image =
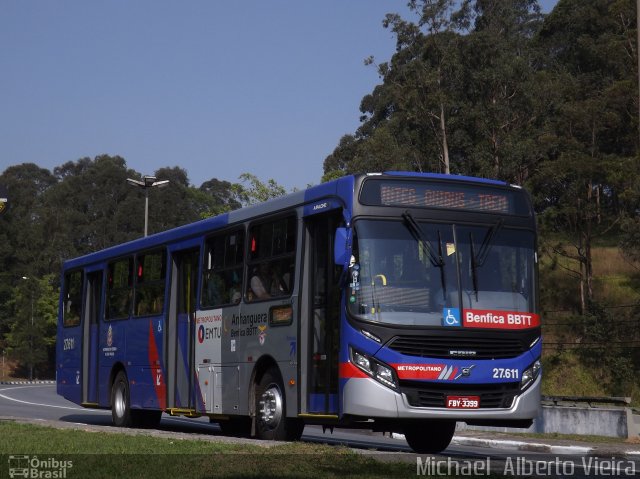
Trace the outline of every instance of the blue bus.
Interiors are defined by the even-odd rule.
[[[207,416],[227,434],[279,440],[298,440],[306,423],[403,433],[416,453],[440,452],[450,444],[456,423],[526,428],[539,413],[541,337],[538,297],[536,225],[530,198],[522,188],[499,181],[451,175],[388,172],[348,176],[273,200],[119,245],[63,263],[57,343],[57,392],[83,407],[111,409],[114,425],[128,427],[154,427],[164,413],[194,417]]]

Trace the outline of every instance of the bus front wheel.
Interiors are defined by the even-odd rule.
[[[124,371],[119,371],[117,374],[112,386],[111,395],[111,399],[112,419],[115,426],[120,427],[131,427],[133,422],[132,419],[132,413],[130,405],[129,385],[127,377]]]
[[[433,454],[441,452],[448,447],[454,435],[456,423],[455,421],[449,421],[444,420],[440,421],[416,421],[406,426],[403,431],[407,442],[414,452],[424,454]]]
[[[276,369],[272,368],[265,372],[256,387],[255,413],[256,417],[256,435],[259,439],[296,441],[301,437],[304,425],[299,419],[290,418],[286,418],[286,412],[284,390],[281,377],[279,373]]]

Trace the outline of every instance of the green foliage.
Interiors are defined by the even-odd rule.
[[[10,330],[6,336],[7,351],[10,358],[19,359],[25,368],[29,378],[40,377],[50,375],[53,369],[53,364],[50,360],[55,356],[55,338],[56,332],[58,295],[56,289],[53,285],[54,281],[53,275],[47,275],[40,279],[32,278],[21,278],[13,289],[11,298],[8,302],[8,306],[13,318]]]
[[[395,462],[391,460],[380,461],[354,452],[348,448],[298,442],[280,445],[263,445],[234,444],[218,439],[212,441],[183,439],[135,434],[92,432],[81,430],[65,430],[27,424],[18,424],[5,421],[0,424],[0,437],[7,440],[0,441],[0,458],[6,466],[8,455],[29,454],[46,458],[54,454],[58,460],[71,461],[73,466],[67,470],[68,477],[114,478],[121,477],[178,477],[183,478],[222,477],[245,478],[367,478],[416,477],[415,462]]]
[[[597,381],[592,370],[581,362],[579,355],[571,351],[561,351],[543,356],[543,365],[542,384],[543,394],[555,396],[583,396],[602,397],[607,396],[609,392]]]
[[[378,64],[378,72],[383,81],[361,103],[362,123],[356,134],[343,137],[334,152],[325,159],[325,175],[335,175],[335,170],[347,173],[396,169],[458,173],[495,177],[523,183],[541,155],[532,135],[539,126],[537,116],[541,107],[537,101],[539,79],[534,68],[538,54],[532,39],[542,22],[536,1],[524,0],[516,2],[488,1],[415,0],[408,3],[416,21],[408,21],[395,14],[388,14],[382,24],[396,36],[396,53],[389,62]],[[375,59],[369,58],[365,63],[373,64]]]
[[[578,350],[583,364],[597,374],[596,379],[611,395],[620,396],[627,396],[636,382],[636,376],[628,373],[640,367],[640,355],[633,346],[634,342],[640,340],[638,332],[638,322],[631,320],[640,310],[632,311],[633,315],[628,315],[623,312],[606,309],[601,304],[590,303],[587,314],[581,316],[582,328],[580,339],[582,344]]]
[[[261,182],[255,175],[248,173],[242,173],[239,178],[244,183],[248,183],[247,187],[238,184],[232,185],[231,189],[240,200],[243,205],[246,206],[266,201],[286,194],[286,189],[277,183],[274,179],[270,179],[265,183]]]
[[[624,298],[633,303],[639,296],[628,291],[639,283],[633,279],[597,277],[594,253],[597,244],[621,245],[628,260],[640,262],[640,156],[638,152],[638,57],[635,0],[560,0],[550,15],[542,16],[537,0],[504,1],[500,0],[413,0],[409,2],[410,19],[389,13],[382,22],[395,35],[396,51],[390,60],[376,65],[382,82],[361,100],[361,125],[354,134],[343,136],[334,151],[324,161],[325,179],[350,173],[396,169],[453,173],[501,179],[526,186],[532,195],[539,222],[541,307],[543,311],[558,310],[571,327],[545,327],[545,340],[554,347],[547,354],[564,354],[563,344],[579,347],[570,354],[572,374],[598,382],[598,391],[609,394],[630,389],[623,372],[639,368],[639,341],[607,347],[609,343],[637,337],[628,311],[612,313],[610,309]],[[371,56],[364,63],[376,64]]]
[[[62,263],[66,260],[140,237],[144,230],[144,191],[127,184],[127,178],[141,178],[140,174],[128,168],[123,157],[102,155],[93,159],[83,158],[56,167],[52,173],[33,164],[10,166],[0,176],[0,184],[6,187],[12,200],[10,209],[0,217],[0,348],[4,349],[20,364],[18,374],[29,375],[32,369],[39,376],[53,373],[59,274]],[[263,183],[254,175],[246,174],[240,178],[249,183],[249,188],[213,178],[198,188],[191,186],[186,171],[178,166],[156,169],[155,176],[160,180],[170,180],[166,187],[149,189],[149,234],[155,233],[283,194],[285,190],[273,180]],[[22,277],[30,277],[28,283]]]
[[[201,218],[218,215],[235,209],[239,209],[242,205],[240,200],[237,196],[237,190],[229,181],[221,181],[214,178],[203,183],[200,187],[197,193],[207,199],[201,203],[207,204],[207,209],[201,212]]]

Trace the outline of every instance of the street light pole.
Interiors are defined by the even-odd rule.
[[[29,333],[29,381],[33,380],[33,371],[34,367],[33,362],[33,340],[34,318],[34,300],[33,291],[30,287],[30,297],[31,315],[30,319],[31,327]],[[23,280],[29,280],[29,278],[25,276],[21,276]],[[4,355],[3,357],[3,374],[4,372]]]
[[[142,181],[129,178],[127,178],[127,181],[130,185],[138,187],[143,188],[145,193],[144,235],[146,237],[148,234],[148,206],[149,208],[148,190],[153,187],[164,187],[169,184],[169,180],[163,180],[157,181],[156,176],[146,175],[142,177]]]

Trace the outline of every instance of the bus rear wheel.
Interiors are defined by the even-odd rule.
[[[111,399],[112,419],[115,426],[120,427],[131,427],[133,424],[133,420],[132,411],[130,405],[130,396],[128,379],[124,371],[119,371],[117,374],[112,386],[111,395]]]
[[[279,373],[276,369],[272,368],[265,372],[256,387],[255,411],[256,421],[256,435],[259,439],[274,440],[281,440],[294,441],[300,439],[304,426],[303,422],[298,419],[286,418],[286,408],[284,390],[281,377]]]
[[[404,427],[404,432],[406,440],[409,445],[416,453],[425,454],[433,454],[441,452],[448,447],[453,437],[455,430],[456,422],[444,420],[438,421],[416,421]]]

